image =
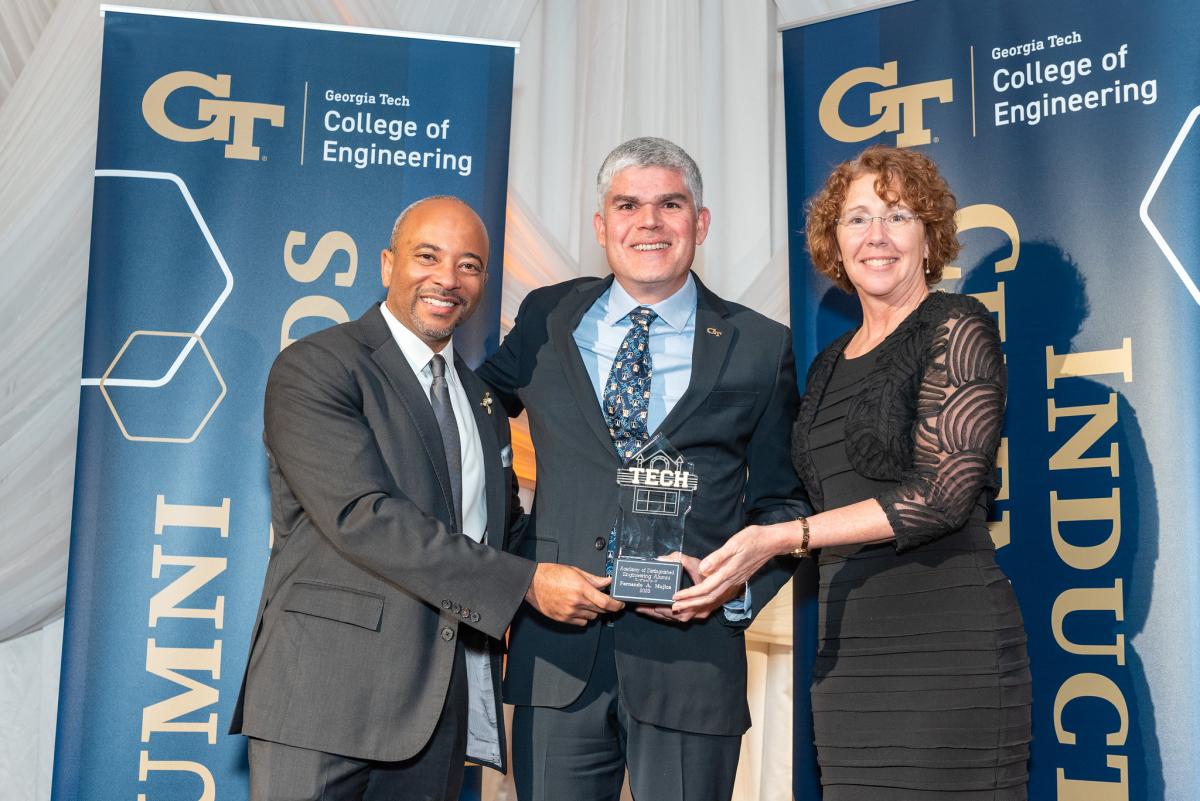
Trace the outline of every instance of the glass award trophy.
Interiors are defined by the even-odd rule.
[[[620,486],[620,509],[617,521],[617,546],[610,594],[616,599],[633,603],[669,605],[680,584],[682,564],[663,558],[682,551],[686,517],[692,507],[692,496],[699,483],[693,467],[675,450],[665,436],[657,434],[617,472],[617,482]]]

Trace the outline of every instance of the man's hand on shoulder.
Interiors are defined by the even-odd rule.
[[[604,590],[612,580],[607,577],[595,576],[572,566],[553,563],[539,563],[525,598],[527,602],[545,616],[557,621],[583,626],[603,612],[615,612],[623,608],[624,604],[610,597]]]

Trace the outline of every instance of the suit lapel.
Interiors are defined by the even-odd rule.
[[[657,429],[667,437],[692,415],[708,396],[721,374],[729,351],[738,333],[738,329],[727,317],[728,311],[723,301],[705,287],[696,277],[697,305],[691,376],[688,387],[682,396]]]
[[[359,319],[368,344],[373,348],[372,357],[390,385],[404,405],[418,433],[442,491],[448,511],[453,509],[454,505],[446,457],[438,424],[428,397],[392,335],[379,309],[376,305]],[[448,517],[453,518],[453,510]]]
[[[553,309],[547,319],[548,332],[554,348],[560,355],[567,386],[579,407],[589,428],[612,458],[617,461],[615,449],[599,404],[592,378],[585,365],[574,338],[574,332],[584,314],[612,283],[613,278],[610,274],[604,281],[588,284],[576,289]]]
[[[505,532],[505,495],[499,441],[492,415],[503,413],[493,409],[490,413],[482,402],[486,388],[455,351],[455,364],[461,384],[469,401],[479,435],[482,452],[487,516],[487,526],[484,536],[485,544],[493,532]],[[503,543],[498,541],[497,548]]]

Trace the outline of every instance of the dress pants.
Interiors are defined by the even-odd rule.
[[[602,624],[596,659],[588,683],[578,700],[563,708],[517,706],[513,717],[513,755],[514,779],[519,801],[619,801],[625,772],[628,766],[631,793],[636,801],[727,801],[731,798],[740,748],[740,736],[712,736],[663,728],[637,721],[620,696],[614,658],[613,627]]]
[[[253,738],[249,738],[250,801],[457,801],[462,783],[467,732],[468,689],[462,635],[474,632],[461,625],[445,705],[430,739],[418,754],[406,760],[392,762],[356,759]]]

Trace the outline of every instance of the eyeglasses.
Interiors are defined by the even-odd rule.
[[[876,219],[881,220],[883,224],[888,230],[895,231],[902,230],[920,218],[910,213],[898,212],[893,212],[882,216],[869,216],[862,214],[854,214],[836,222],[851,232],[865,232]]]

